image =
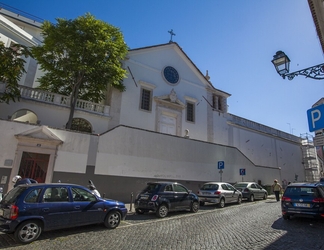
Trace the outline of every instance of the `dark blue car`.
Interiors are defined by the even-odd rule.
[[[120,221],[125,219],[127,212],[124,203],[118,201],[100,198],[92,194],[90,190],[80,185],[59,183],[47,184],[43,184],[20,185],[10,191],[5,195],[0,203],[0,231],[7,233],[14,233],[15,239],[22,243],[29,243],[37,239],[43,231],[46,231],[92,224],[104,223],[107,228],[114,229],[119,225]]]
[[[282,197],[281,203],[282,213],[283,219],[288,220],[292,216],[304,216],[311,217],[324,218],[324,186],[319,183],[293,183],[288,185]]]
[[[180,183],[174,182],[149,182],[145,188],[138,194],[135,200],[135,210],[137,214],[142,214],[146,212],[152,211],[156,213],[157,217],[162,218],[166,217],[170,211],[177,211],[188,210],[194,213],[198,212],[199,208],[199,199],[197,195],[193,193]]]

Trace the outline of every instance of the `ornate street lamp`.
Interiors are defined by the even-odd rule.
[[[306,78],[310,78],[318,80],[320,80],[324,79],[324,64],[321,64],[304,69],[291,73],[289,73],[290,60],[287,55],[283,52],[281,51],[277,51],[275,55],[273,56],[273,60],[271,61],[274,65],[278,74],[283,77],[284,80],[286,76],[289,80],[291,80],[296,76],[300,75],[304,75]]]

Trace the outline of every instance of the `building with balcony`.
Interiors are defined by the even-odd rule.
[[[0,149],[0,169],[1,185],[7,190],[12,187],[11,178],[18,174],[24,177],[31,177],[41,182],[71,182],[86,185],[89,179],[93,180],[99,190],[107,196],[127,201],[131,193],[137,193],[148,180],[175,180],[183,183],[193,190],[197,190],[202,182],[223,180],[232,183],[244,180],[258,182],[264,185],[270,185],[274,179],[280,179],[284,186],[288,181],[305,181],[305,171],[301,138],[229,113],[227,101],[232,95],[215,87],[207,73],[203,74],[176,42],[168,43],[129,50],[127,57],[122,66],[128,71],[128,78],[124,79],[125,93],[109,87],[106,100],[102,103],[93,103],[78,99],[72,131],[65,128],[69,113],[69,97],[38,90],[37,78],[42,74],[34,58],[26,62],[26,76],[19,82],[21,97],[19,102],[0,103]],[[0,9],[0,38],[8,47],[12,43],[20,43],[31,46],[41,43],[40,30],[40,23],[13,11]],[[4,83],[0,83],[0,95],[4,90]],[[223,162],[224,169],[218,169],[219,162]]]

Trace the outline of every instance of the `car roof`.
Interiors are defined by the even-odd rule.
[[[217,185],[224,184],[230,184],[226,182],[207,182],[202,185],[209,184],[219,184]]]
[[[160,185],[167,184],[165,185],[174,184],[178,184],[183,185],[181,183],[168,181],[150,181],[152,182],[147,182],[147,186],[149,184],[162,184]]]
[[[292,183],[287,186],[288,187],[316,187],[320,185],[321,185],[321,183],[315,182],[303,182],[301,183]]]
[[[238,184],[258,184],[255,182],[239,182],[235,183],[235,185]]]
[[[25,187],[23,186],[29,187],[33,187],[37,186],[42,187],[49,187],[53,186],[58,187],[75,186],[78,187],[86,187],[78,184],[68,183],[33,183],[31,184],[22,184],[16,187]]]

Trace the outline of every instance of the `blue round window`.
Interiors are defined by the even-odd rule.
[[[170,66],[168,66],[164,68],[163,73],[164,77],[169,83],[174,84],[178,83],[179,79],[179,75],[177,71],[177,70]]]

